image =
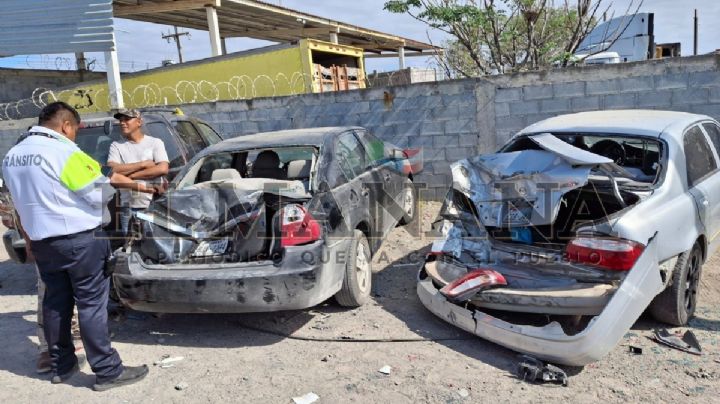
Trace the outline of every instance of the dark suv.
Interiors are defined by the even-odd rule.
[[[164,143],[168,155],[170,168],[167,180],[171,180],[193,156],[201,150],[222,140],[218,132],[205,122],[195,118],[184,115],[180,109],[171,110],[159,109],[143,109],[143,130],[145,134],[161,139]],[[113,141],[118,141],[123,139],[117,122],[113,117],[83,120],[77,135],[76,142],[81,149],[103,165],[107,163],[109,148]],[[10,229],[3,234],[3,242],[10,258],[23,264],[26,260],[25,242],[16,229],[15,221],[11,214],[4,214],[2,220],[4,225]],[[114,220],[107,227],[115,228]],[[115,203],[111,202],[111,213]],[[2,210],[13,212],[10,208]]]

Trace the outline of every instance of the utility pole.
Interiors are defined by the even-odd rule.
[[[694,12],[694,50],[693,55],[697,55],[698,53],[698,18],[697,9],[695,9]]]
[[[178,32],[178,27],[174,25],[174,34],[170,33],[166,34],[167,35],[162,35],[162,38],[167,40],[169,44],[171,39],[175,41],[177,48],[179,60],[179,63],[183,63],[182,48],[180,38],[182,36],[186,36],[190,37],[190,32]]]

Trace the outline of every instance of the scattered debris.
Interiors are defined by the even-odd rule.
[[[328,362],[331,357],[332,359],[333,355],[331,354],[327,354],[329,355],[325,355],[321,360],[323,362]]]
[[[543,383],[551,382],[552,383],[561,384],[564,386],[568,386],[568,381],[566,373],[561,369],[551,364],[544,364],[539,360],[530,356],[524,355],[519,356],[520,362],[517,369],[517,376],[522,380],[530,382],[539,381]]]
[[[465,398],[469,397],[470,394],[468,390],[464,389],[460,389],[458,392],[461,398]]]
[[[186,389],[190,386],[185,382],[179,382],[175,387],[176,390],[181,391]]]
[[[705,379],[712,380],[718,378],[718,375],[714,372],[710,372],[701,368],[699,368],[699,369],[695,371],[689,370],[685,370],[685,373],[690,376],[697,379]]]
[[[184,360],[184,357],[180,356],[176,357],[170,357],[169,355],[165,355],[159,360],[154,362],[154,366],[158,366],[161,368],[166,368],[173,367],[175,362],[178,362]]]
[[[295,404],[309,404],[313,403],[319,399],[318,395],[312,392],[310,392],[302,396],[297,397],[293,397],[292,400]]]
[[[702,350],[696,337],[692,331],[688,330],[683,334],[681,335],[679,331],[672,335],[667,329],[655,329],[651,339],[657,342],[682,351],[695,355],[702,355]]]
[[[391,373],[392,369],[390,366],[386,365],[384,366],[378,370],[381,373],[388,375]]]
[[[639,355],[643,354],[643,348],[631,345],[629,347],[629,352],[630,352],[634,354]]]

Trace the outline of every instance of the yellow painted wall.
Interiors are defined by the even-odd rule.
[[[299,45],[283,49],[269,50],[248,55],[229,55],[197,62],[131,74],[123,76],[122,83],[125,104],[127,108],[206,102],[299,94],[317,91],[313,85],[311,50],[317,50],[325,52],[358,57],[360,67],[363,63],[363,53],[361,49],[312,40],[301,40]],[[67,90],[53,92],[48,101],[56,99],[65,101],[77,107],[82,114],[110,110],[107,83],[103,81],[78,86]]]

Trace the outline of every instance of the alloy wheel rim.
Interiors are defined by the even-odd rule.
[[[699,279],[699,272],[700,266],[698,253],[694,253],[690,259],[689,266],[685,282],[685,307],[688,312],[693,312],[697,299],[697,295]]]
[[[411,188],[407,188],[405,189],[404,198],[404,210],[407,215],[407,216],[411,217],[413,216],[414,208],[414,196]]]

